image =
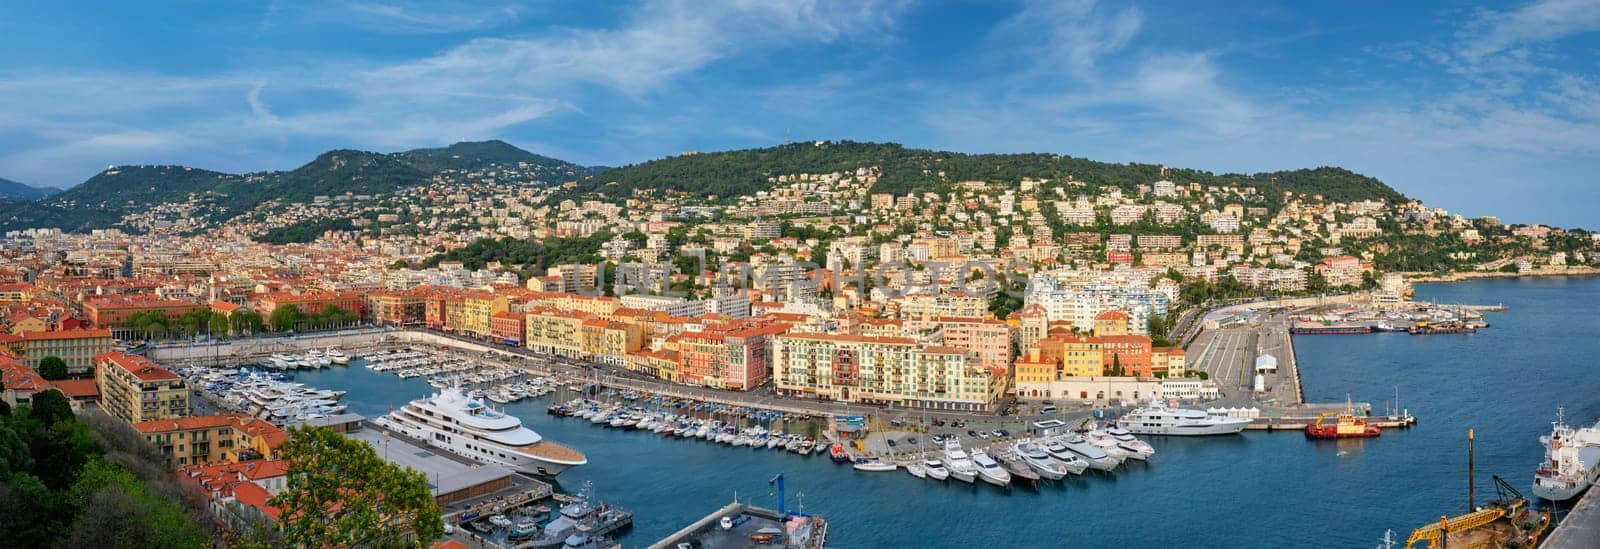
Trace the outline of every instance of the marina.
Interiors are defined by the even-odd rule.
[[[866,473],[830,463],[827,458],[680,440],[649,431],[600,428],[589,422],[551,416],[546,408],[584,396],[564,386],[551,396],[504,406],[537,431],[584,451],[591,463],[563,473],[554,483],[574,490],[588,479],[635,512],[634,527],[616,539],[627,547],[646,546],[704,518],[705,506],[738,499],[771,508],[768,483],[774,471],[784,471],[792,484],[803,487],[804,508],[828,516],[830,546],[942,545],[939,540],[964,539],[970,544],[1049,546],[1109,539],[1136,527],[1150,544],[1186,545],[1200,540],[1283,539],[1277,525],[1285,521],[1310,521],[1334,512],[1374,528],[1328,531],[1314,546],[1371,546],[1387,528],[1403,533],[1437,518],[1448,504],[1461,501],[1459,435],[1474,424],[1484,440],[1492,436],[1503,449],[1478,455],[1481,470],[1501,472],[1531,495],[1530,476],[1543,451],[1536,438],[1549,432],[1556,406],[1566,402],[1568,418],[1600,418],[1600,404],[1589,401],[1600,389],[1600,381],[1581,374],[1569,355],[1600,356],[1600,342],[1581,336],[1577,304],[1600,300],[1600,279],[1485,280],[1418,288],[1421,295],[1455,301],[1506,302],[1511,309],[1496,319],[1497,329],[1458,338],[1418,338],[1403,334],[1372,334],[1354,349],[1342,338],[1297,338],[1296,343],[1307,399],[1344,405],[1347,396],[1384,405],[1398,388],[1410,408],[1430,409],[1429,421],[1373,439],[1308,441],[1294,428],[1289,435],[1250,430],[1227,437],[1147,437],[1156,454],[1148,465],[1126,462],[1112,474],[1069,475],[1067,482],[1041,482],[1039,491],[920,479],[908,472]],[[1087,506],[1138,508],[1176,492],[1203,492],[1226,507],[1180,506],[1169,509],[1175,522],[1216,525],[1197,529],[1156,527],[1130,516],[1111,514],[1063,532],[958,527],[974,520],[997,521],[1027,513],[1067,512]],[[373,418],[432,390],[423,378],[403,379],[356,367],[295,372],[295,381],[322,388],[354,390],[343,399],[353,411]],[[1323,488],[1319,498],[1288,498],[1265,488],[1311,483]],[[1487,401],[1472,396],[1488,385],[1504,398]],[[1380,508],[1350,504],[1374,498],[1392,502]],[[932,428],[933,433],[965,432],[979,427]],[[1572,382],[1551,385],[1532,378],[1561,378]],[[1418,454],[1446,456],[1437,461],[1417,459]],[[876,508],[896,508],[890,515],[865,511]],[[1504,364],[1529,364],[1534,369],[1497,367]],[[1503,402],[1528,403],[1508,410]],[[888,448],[875,438],[867,446]]]

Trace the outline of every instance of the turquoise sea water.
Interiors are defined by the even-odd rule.
[[[1444,303],[1507,304],[1511,311],[1489,315],[1492,328],[1468,335],[1303,336],[1295,340],[1308,401],[1341,401],[1348,394],[1381,410],[1398,386],[1401,404],[1422,420],[1415,429],[1386,431],[1380,439],[1312,442],[1295,433],[1257,433],[1205,439],[1150,439],[1159,452],[1148,464],[1131,462],[1110,475],[1094,475],[1036,491],[920,480],[903,473],[859,473],[825,459],[605,429],[581,420],[547,416],[545,400],[530,400],[506,407],[543,435],[585,451],[591,463],[562,474],[558,484],[569,491],[592,479],[598,497],[636,511],[635,527],[619,540],[627,547],[644,547],[737,497],[771,508],[775,504],[766,480],[781,471],[788,477],[789,504],[828,518],[831,547],[1372,547],[1388,528],[1401,540],[1418,524],[1466,509],[1465,430],[1476,428],[1479,502],[1493,497],[1489,474],[1500,474],[1525,493],[1543,448],[1537,442],[1561,405],[1570,422],[1591,422],[1600,416],[1600,326],[1589,316],[1600,302],[1600,278],[1498,280],[1419,286],[1417,298]],[[296,381],[351,392],[344,399],[354,412],[374,417],[433,390],[421,379],[405,380],[359,367],[300,373]]]

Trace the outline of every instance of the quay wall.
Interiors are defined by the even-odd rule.
[[[1565,518],[1546,539],[1542,546],[1547,549],[1588,549],[1600,546],[1600,489],[1591,488],[1572,509]]]

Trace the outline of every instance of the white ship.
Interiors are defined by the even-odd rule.
[[[1204,411],[1170,407],[1160,400],[1153,400],[1150,405],[1138,408],[1117,419],[1116,426],[1132,434],[1151,435],[1190,436],[1235,434],[1240,432],[1250,423],[1250,419],[1210,414]]]
[[[1559,419],[1553,423],[1552,433],[1540,439],[1546,447],[1545,457],[1540,467],[1536,470],[1533,491],[1538,497],[1555,501],[1562,501],[1574,498],[1592,485],[1600,474],[1600,423],[1587,428],[1573,429]]]
[[[470,398],[458,388],[450,387],[432,396],[416,400],[374,421],[379,425],[425,442],[433,446],[477,461],[505,466],[517,471],[553,477],[570,467],[587,464],[586,456],[574,449],[545,439],[537,433],[523,426],[519,418],[492,409],[481,401]]]

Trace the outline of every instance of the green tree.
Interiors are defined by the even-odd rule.
[[[207,329],[210,334],[216,337],[223,337],[228,334],[230,326],[229,317],[221,312],[214,311],[210,311],[207,321]]]
[[[235,312],[228,316],[228,319],[231,330],[236,334],[252,334],[262,329],[263,325],[263,319],[259,312],[245,310]]]
[[[185,335],[193,335],[201,333],[208,325],[210,314],[209,309],[196,309],[187,312],[180,316],[179,321],[179,325]]]
[[[51,426],[60,421],[73,419],[74,415],[71,408],[70,402],[62,392],[56,389],[50,389],[34,395],[31,402],[29,417],[38,421],[45,426]]]
[[[282,509],[284,538],[289,545],[312,546],[423,547],[443,534],[443,522],[424,475],[414,470],[397,466],[382,459],[370,445],[344,436],[326,428],[296,427],[290,429],[290,438],[279,447],[279,454],[290,462],[287,487],[270,501]]]
[[[269,315],[268,322],[273,331],[284,332],[294,329],[297,324],[304,316],[297,306],[279,306]]]
[[[47,380],[58,380],[65,379],[69,376],[68,366],[64,360],[56,356],[44,356],[40,361],[38,370],[41,377]]]

